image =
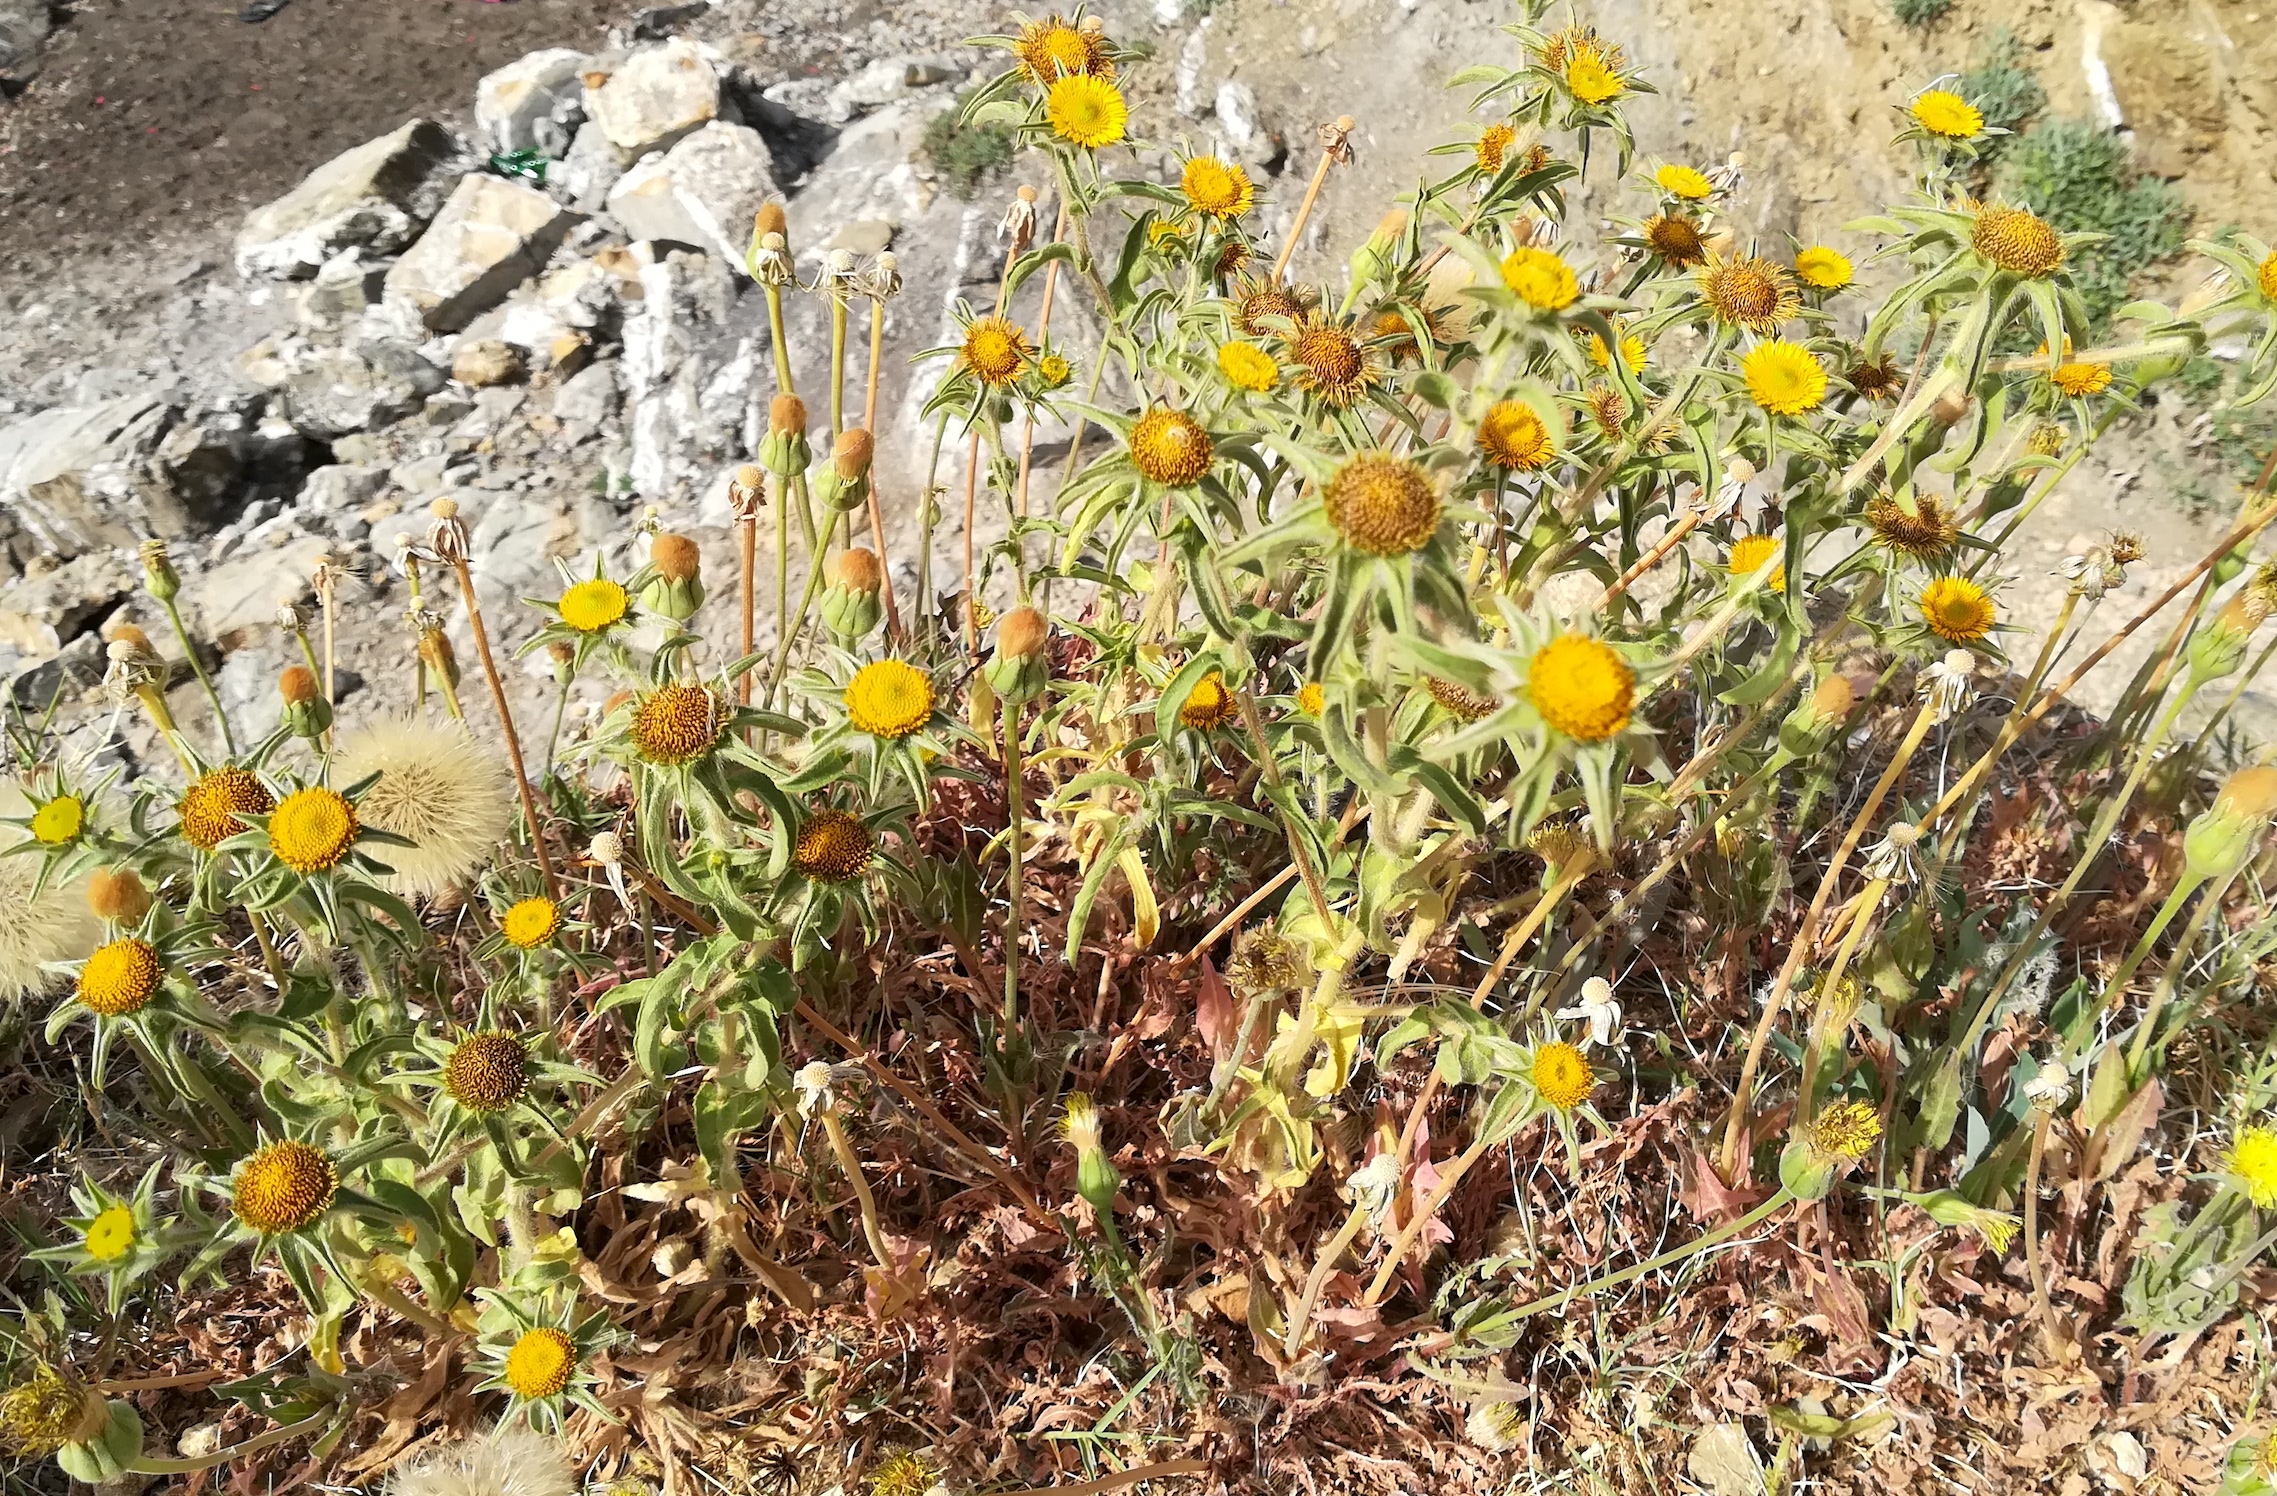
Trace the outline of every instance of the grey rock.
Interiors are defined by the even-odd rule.
[[[589,56],[573,49],[555,48],[534,52],[485,76],[477,85],[475,113],[477,126],[495,151],[503,153],[536,148],[557,159],[565,154],[585,114],[581,74],[592,65]]]
[[[822,117],[840,125],[914,92],[941,84],[956,75],[953,58],[944,56],[884,58],[873,62],[857,73],[830,86],[821,99]]]
[[[350,515],[384,491],[388,474],[383,467],[332,463],[309,472],[300,490],[299,503],[303,508],[321,515]]]
[[[35,575],[11,582],[0,596],[0,645],[25,658],[38,659],[58,653],[65,645],[93,629],[141,585],[141,570],[131,552],[106,548],[90,552]]]
[[[633,41],[660,40],[669,37],[709,12],[712,8],[711,0],[688,0],[684,3],[650,7],[637,12],[625,28],[628,38]]]
[[[591,213],[601,211],[609,191],[628,166],[630,156],[611,143],[599,122],[588,119],[577,131],[562,162],[548,174],[548,187],[578,212]]]
[[[454,353],[451,369],[452,378],[474,389],[513,383],[525,377],[526,369],[521,351],[511,343],[495,339],[485,339],[462,344]]]
[[[310,589],[310,578],[318,558],[330,550],[329,542],[321,536],[303,534],[275,547],[252,545],[218,565],[185,579],[180,598],[185,613],[194,618],[201,635],[227,652],[240,648],[262,631],[273,627],[279,601],[306,598]]]
[[[1237,161],[1269,172],[1277,169],[1286,157],[1286,146],[1280,136],[1270,128],[1263,116],[1254,90],[1245,83],[1229,80],[1218,85],[1214,107],[1215,117],[1229,150]]]
[[[770,150],[756,130],[715,121],[693,132],[667,152],[644,160],[622,176],[608,197],[608,210],[634,239],[681,243],[717,254],[727,264],[740,265],[750,237],[752,216],[777,189]]]
[[[296,311],[301,325],[311,331],[330,332],[350,325],[381,298],[385,269],[365,262],[362,247],[350,246],[328,260],[317,270],[312,282],[300,296]]]
[[[690,493],[706,482],[710,468],[750,450],[757,443],[756,360],[763,355],[757,343],[727,326],[735,285],[723,262],[710,255],[675,251],[647,265],[643,273],[644,294],[639,312],[626,318],[621,377],[625,386],[631,442],[630,477],[641,497],[662,502]]]
[[[432,453],[397,465],[388,476],[394,485],[413,497],[422,497],[439,492],[446,486],[445,474],[451,460],[445,453]]]
[[[53,27],[48,0],[0,0],[0,71],[18,79],[27,79],[35,73],[42,48]]]
[[[848,250],[860,256],[873,257],[891,248],[898,226],[894,221],[886,219],[864,219],[847,223],[832,237],[826,248]]]
[[[715,119],[720,113],[720,83],[711,64],[695,44],[677,38],[661,46],[636,53],[598,87],[587,91],[586,106],[589,117],[599,122],[609,143],[636,156],[664,147]]]
[[[461,144],[448,129],[430,120],[415,119],[388,135],[351,149],[314,170],[288,194],[249,213],[237,236],[233,253],[240,275],[304,278],[351,245],[378,254],[390,254],[413,242],[471,164]]]
[[[439,331],[457,330],[543,266],[573,219],[547,194],[493,175],[464,177],[425,234],[387,273],[385,299],[402,313],[417,315],[427,328]]]
[[[17,670],[7,681],[6,694],[20,710],[30,714],[43,713],[54,700],[71,701],[100,685],[107,663],[102,639],[92,631],[79,636],[53,656]]]
[[[325,441],[390,424],[409,416],[445,382],[443,372],[406,345],[389,340],[369,340],[352,347],[301,347],[282,359],[283,375],[277,389],[284,416],[302,433]]]
[[[181,409],[159,395],[131,395],[89,406],[56,407],[0,428],[0,508],[40,549],[67,558],[101,546],[131,546],[147,535],[181,536],[210,527],[234,498],[250,440],[241,417],[222,414],[184,426]]]
[[[599,362],[582,369],[554,390],[552,413],[561,424],[564,441],[574,444],[609,424],[616,416],[620,402],[620,390],[616,363]]]

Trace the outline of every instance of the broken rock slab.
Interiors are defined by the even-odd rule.
[[[133,547],[142,537],[191,535],[218,522],[238,495],[252,440],[242,416],[220,411],[190,422],[161,394],[128,395],[87,406],[56,407],[0,428],[0,509],[44,551],[67,559],[101,547]]]
[[[533,148],[557,159],[565,155],[585,115],[582,75],[592,64],[587,54],[563,47],[536,51],[482,78],[476,89],[476,124],[492,149],[503,154]]]
[[[419,241],[389,270],[385,283],[385,301],[436,331],[457,331],[540,269],[576,219],[545,193],[486,173],[464,178]]]
[[[716,121],[692,133],[666,153],[646,159],[622,176],[608,197],[608,211],[633,239],[683,244],[718,255],[726,264],[741,267],[755,212],[778,190],[770,150],[756,130]]]
[[[41,50],[52,29],[49,0],[0,0],[0,73],[20,80],[29,78],[36,72]]]
[[[313,346],[290,340],[282,345],[266,341],[246,354],[243,364],[248,376],[276,391],[282,415],[302,434],[326,441],[393,424],[411,414],[444,384],[444,373],[406,344],[373,338],[349,347]]]
[[[437,122],[416,118],[390,134],[358,146],[321,165],[283,197],[250,212],[236,238],[233,255],[240,275],[306,278],[340,252],[354,246],[375,255],[392,254],[414,241],[472,163],[458,138]]]
[[[636,156],[667,147],[720,115],[720,81],[711,64],[694,43],[677,38],[661,46],[638,52],[594,88],[589,77],[585,108],[613,147]]]

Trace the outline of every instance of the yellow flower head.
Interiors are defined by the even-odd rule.
[[[1872,1150],[1883,1131],[1877,1108],[1863,1101],[1846,1101],[1830,1106],[1813,1118],[1808,1127],[1807,1142],[1812,1150],[1827,1158],[1856,1163]]]
[[[1444,501],[1425,473],[1412,462],[1388,452],[1369,452],[1351,458],[1334,474],[1324,496],[1325,517],[1346,543],[1368,554],[1388,558],[1408,555],[1423,548],[1438,531]]]
[[[1769,535],[1745,535],[1734,541],[1726,558],[1727,569],[1734,579],[1741,579],[1752,575],[1766,560],[1783,549],[1783,544],[1777,537]],[[1773,567],[1763,585],[1766,591],[1783,595],[1787,584],[1782,561]]]
[[[503,1365],[503,1379],[512,1392],[524,1400],[537,1401],[556,1396],[567,1389],[576,1371],[576,1347],[570,1336],[561,1329],[542,1325],[523,1332],[509,1349]]]
[[[1073,372],[1069,360],[1057,353],[1046,353],[1036,361],[1036,374],[1038,382],[1047,389],[1058,389],[1067,383]]]
[[[446,1095],[475,1114],[486,1115],[501,1111],[521,1098],[528,1086],[528,1049],[521,1039],[502,1032],[469,1034],[456,1045],[445,1062],[442,1084]]]
[[[1252,343],[1233,341],[1221,345],[1217,351],[1217,365],[1226,379],[1236,387],[1254,392],[1266,392],[1274,388],[1280,377],[1280,367],[1269,353]]]
[[[1490,176],[1500,172],[1504,164],[1507,152],[1516,139],[1516,130],[1507,123],[1497,122],[1485,128],[1475,145],[1475,159],[1480,172]]]
[[[1983,588],[1972,580],[1955,575],[1932,579],[1921,591],[1919,605],[1924,622],[1932,632],[1954,644],[1973,644],[1987,637],[1996,622],[1996,606]]]
[[[1557,450],[1555,437],[1532,406],[1516,399],[1494,403],[1481,419],[1476,438],[1478,447],[1489,461],[1500,468],[1521,471],[1537,471],[1554,460]]]
[[[1847,288],[1854,280],[1854,267],[1849,258],[1837,250],[1823,245],[1808,247],[1798,253],[1795,263],[1795,276],[1803,284],[1819,291],[1834,292]]]
[[[55,796],[39,806],[32,817],[29,828],[33,839],[45,845],[61,845],[77,838],[85,825],[85,805],[78,797],[65,794]]]
[[[1095,150],[1116,144],[1124,138],[1129,110],[1123,95],[1114,83],[1088,73],[1061,77],[1050,84],[1046,99],[1046,117],[1056,137],[1082,148]]]
[[[935,690],[929,675],[904,660],[888,658],[865,665],[856,672],[845,691],[845,703],[853,727],[876,738],[896,741],[917,732],[930,718],[935,708]]]
[[[1529,666],[1528,693],[1538,711],[1552,728],[1580,742],[1595,743],[1612,737],[1628,725],[1635,702],[1635,670],[1618,652],[1602,641],[1585,635],[1569,633],[1560,635],[1535,653]]]
[[[1561,1111],[1570,1109],[1586,1100],[1594,1089],[1596,1076],[1583,1053],[1573,1045],[1561,1041],[1542,1044],[1535,1053],[1531,1074],[1536,1091],[1547,1104]]]
[[[1667,164],[1655,171],[1654,181],[1666,193],[1682,200],[1695,201],[1707,198],[1715,190],[1713,184],[1706,175],[1691,167],[1677,164]]]
[[[912,1450],[898,1449],[886,1455],[869,1475],[870,1496],[923,1496],[936,1485],[939,1477],[925,1458]],[[1071,1097],[1069,1104],[1071,1115],[1076,1101]]]
[[[1236,704],[1219,671],[1211,671],[1193,685],[1179,709],[1179,719],[1187,728],[1207,732],[1223,726],[1232,720],[1237,710]]]
[[[1316,719],[1320,717],[1325,707],[1325,694],[1320,682],[1308,681],[1301,685],[1295,695],[1294,704],[1297,711],[1304,716]]]
[[[1246,214],[1254,204],[1254,185],[1243,167],[1212,156],[1199,156],[1186,160],[1181,175],[1181,192],[1190,208],[1198,213],[1222,220],[1234,219]]]
[[[718,696],[708,687],[688,682],[671,682],[640,698],[633,712],[628,732],[639,755],[649,763],[668,766],[688,763],[703,756],[715,745],[726,723]]]
[[[1619,72],[1620,50],[1591,41],[1585,41],[1573,47],[1566,62],[1563,75],[1567,88],[1577,100],[1587,105],[1596,106],[1609,102],[1625,91],[1627,84]]]
[[[1571,267],[1555,252],[1542,248],[1524,247],[1514,251],[1502,261],[1501,270],[1505,285],[1524,302],[1537,310],[1558,311],[1570,306],[1579,296],[1578,281]]]
[[[2277,1205],[2277,1134],[2262,1126],[2244,1126],[2237,1131],[2231,1147],[2223,1157],[2223,1167],[2237,1187],[2246,1193],[2257,1209],[2268,1209]]]
[[[2108,365],[2085,362],[2076,362],[2059,365],[2050,376],[2052,384],[2066,396],[2077,398],[2104,392],[2112,384],[2112,371]]]
[[[96,950],[88,959],[79,973],[76,994],[80,1002],[95,1014],[110,1018],[126,1017],[142,1010],[155,997],[161,978],[161,964],[154,947],[139,939],[128,937],[110,942]]]
[[[597,634],[622,621],[628,612],[628,595],[626,589],[616,581],[605,578],[592,578],[575,584],[566,589],[557,602],[557,612],[566,626],[580,633]]]
[[[86,1389],[43,1362],[34,1364],[28,1376],[0,1393],[0,1444],[9,1454],[26,1459],[45,1459],[73,1440],[87,1420],[89,1397]]]
[[[1374,382],[1378,374],[1368,355],[1347,327],[1314,311],[1305,313],[1289,346],[1290,357],[1298,367],[1294,382],[1332,408],[1343,409],[1355,404]]]
[[[1980,257],[2001,269],[2030,278],[2044,278],[2063,266],[2066,252],[2054,227],[2028,210],[1997,204],[1979,209],[1975,214],[1971,235],[1972,247]]]
[[[94,1261],[107,1264],[121,1260],[135,1247],[138,1234],[132,1209],[124,1205],[113,1205],[98,1213],[89,1223],[84,1233],[82,1246],[88,1257]]]
[[[1940,89],[1931,89],[1917,96],[1909,107],[1909,112],[1920,127],[1931,135],[1950,140],[1966,140],[1975,138],[1984,128],[1983,116],[1977,108],[1955,93]]]
[[[550,899],[539,895],[518,900],[507,909],[500,921],[501,933],[510,944],[525,950],[535,949],[551,940],[560,929],[561,917],[558,906]]]
[[[866,872],[874,857],[875,837],[859,816],[840,809],[826,808],[815,811],[800,828],[794,846],[791,865],[801,875],[816,882],[839,883],[855,880]]]
[[[1000,388],[1016,379],[1033,352],[1021,328],[1001,317],[989,316],[977,319],[966,328],[959,355],[959,365],[985,385]]]
[[[1647,357],[1647,348],[1641,336],[1616,325],[1623,367],[1633,372],[1642,370]],[[1591,360],[1600,368],[1610,369],[1614,354],[1602,335],[1590,331],[1585,339]]]
[[[1183,487],[1195,483],[1209,472],[1214,456],[1214,443],[1205,429],[1188,413],[1159,405],[1147,411],[1132,427],[1127,441],[1133,465],[1146,479],[1167,487]]]
[[[2258,288],[2263,296],[2272,301],[2277,301],[2277,252],[2273,252],[2262,261],[2257,276]]]
[[[1793,280],[1785,268],[1767,259],[1751,256],[1728,259],[1710,256],[1697,281],[1703,298],[1719,321],[1765,336],[1800,312],[1800,301]]]
[[[226,764],[208,771],[190,786],[176,808],[181,834],[201,851],[212,851],[224,840],[245,830],[242,814],[267,814],[276,803],[265,785],[250,771]]]
[[[1702,264],[1707,260],[1707,250],[1697,221],[1683,214],[1657,214],[1643,223],[1642,233],[1648,252],[1671,268],[1682,269]]]
[[[1806,347],[1780,338],[1757,344],[1742,361],[1742,374],[1751,398],[1758,407],[1772,414],[1791,417],[1809,413],[1823,402],[1829,381],[1823,365]]]
[[[1106,78],[1114,77],[1114,65],[1108,57],[1103,35],[1071,25],[1056,14],[1043,21],[1032,22],[1024,26],[1012,49],[1024,72],[1036,83],[1047,85],[1063,75],[1085,74]]]
[[[308,786],[287,796],[270,815],[268,830],[269,849],[280,862],[304,875],[332,868],[344,859],[361,829],[353,806],[341,794],[321,786]]]
[[[264,1235],[287,1234],[309,1226],[331,1206],[338,1187],[338,1168],[320,1149],[289,1138],[263,1146],[239,1164],[232,1184],[231,1207],[238,1220]]]

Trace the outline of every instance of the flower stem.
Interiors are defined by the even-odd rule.
[[[470,565],[462,554],[450,560],[465,603],[471,631],[503,730],[504,740],[531,843],[548,899],[558,904],[561,897],[560,885],[548,847],[503,682],[497,667],[471,577]]]
[[[181,618],[176,602],[170,596],[161,602],[178,641],[215,714],[226,756],[234,759],[236,752],[233,734],[219,695],[201,660]]]
[[[1008,1032],[1016,1025],[1018,1013],[1018,978],[1023,911],[1023,797],[1019,706],[1007,697],[1002,705],[1003,757],[1008,825],[1008,907],[1005,927],[1003,1022]]]

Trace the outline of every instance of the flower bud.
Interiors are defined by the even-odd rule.
[[[1105,1223],[1112,1224],[1114,1198],[1120,1184],[1120,1177],[1103,1145],[1096,1108],[1088,1093],[1074,1092],[1068,1097],[1062,1127],[1065,1137],[1077,1152],[1077,1191]]]
[[[2250,588],[2238,594],[2220,611],[2213,623],[2192,636],[2188,652],[2191,689],[2233,674],[2242,665],[2252,633],[2268,617],[2268,604]]]
[[[170,602],[180,591],[180,578],[171,563],[167,545],[163,539],[153,538],[142,542],[139,553],[144,573],[146,589],[153,598],[163,603]]]
[[[2277,809],[2277,767],[2253,766],[2235,772],[2217,796],[2214,805],[2191,822],[2183,835],[2187,876],[2199,880],[2228,878],[2254,854],[2263,829]]]
[[[787,241],[787,218],[780,202],[768,201],[754,215],[753,233],[746,255],[746,270],[761,284],[778,289],[795,281],[796,271]]]
[[[845,647],[849,648],[876,628],[882,612],[880,594],[883,583],[883,566],[876,554],[864,548],[852,548],[833,557],[826,566],[827,586],[818,605],[826,629]]]
[[[1791,754],[1798,758],[1810,756],[1822,750],[1832,733],[1846,721],[1856,705],[1856,690],[1847,676],[1837,672],[1824,678],[1809,696],[1789,713],[1780,728],[1780,744]]]
[[[768,434],[761,443],[758,455],[761,465],[782,477],[792,477],[804,473],[811,464],[812,458],[806,432],[808,417],[804,402],[794,395],[782,394],[774,397],[770,405]]]
[[[143,1426],[137,1411],[125,1400],[107,1400],[90,1388],[88,1395],[88,1412],[67,1443],[56,1454],[56,1462],[69,1476],[92,1485],[119,1479],[143,1453]]]
[[[701,607],[706,596],[700,574],[701,554],[695,540],[673,532],[660,532],[652,539],[650,551],[650,577],[639,593],[642,605],[649,611],[683,624]]]
[[[557,686],[567,687],[574,678],[576,657],[575,646],[564,640],[555,640],[547,645],[547,654]]]
[[[1395,207],[1384,214],[1368,239],[1353,255],[1350,261],[1351,280],[1354,286],[1366,285],[1387,275],[1391,268],[1391,257],[1407,226],[1407,210]]]
[[[849,427],[836,437],[829,460],[810,481],[814,495],[828,510],[840,513],[852,513],[868,503],[871,491],[869,474],[874,448],[870,432],[858,427]]]
[[[1043,615],[1031,607],[1020,607],[1007,612],[996,627],[996,651],[985,672],[990,686],[1000,698],[1018,705],[1035,699],[1048,688],[1049,672],[1047,649],[1050,625]]]
[[[153,899],[137,874],[130,867],[113,869],[99,869],[88,877],[86,898],[89,909],[99,918],[124,925],[137,925],[149,909]]]
[[[455,689],[461,677],[454,649],[445,633],[439,627],[423,628],[419,635],[417,653],[419,659],[429,672]]]
[[[1861,1100],[1832,1104],[1807,1123],[1783,1150],[1779,1164],[1782,1184],[1800,1200],[1822,1200],[1839,1177],[1867,1155],[1880,1139],[1882,1129],[1878,1110]]]
[[[1973,397],[1965,391],[1951,390],[1941,395],[1933,404],[1931,414],[1940,425],[1949,428],[1957,425],[1967,417],[1973,405]]]
[[[1975,1234],[1995,1253],[2004,1253],[2017,1235],[2021,1223],[2015,1215],[1978,1206],[1951,1190],[1904,1194],[1905,1201],[1922,1209],[1941,1225],[1953,1229],[1965,1229]]]
[[[316,739],[332,726],[333,709],[322,692],[316,677],[306,666],[297,664],[286,667],[279,675],[278,687],[283,703],[283,722],[289,730],[304,738]]]

